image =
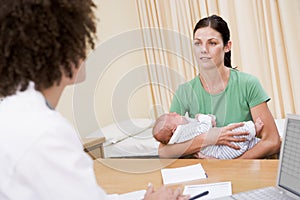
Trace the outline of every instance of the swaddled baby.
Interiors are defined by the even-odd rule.
[[[192,139],[200,134],[208,132],[209,129],[216,126],[216,119],[214,115],[209,115],[199,114],[193,119],[188,117],[182,116],[176,113],[169,113],[162,115],[157,119],[153,128],[153,135],[156,140],[164,144],[169,144],[180,143]],[[263,122],[258,118],[255,123],[255,124],[251,121],[244,122],[244,126],[233,129],[232,131],[237,132],[249,132],[249,135],[234,136],[237,137],[241,137],[246,138],[246,142],[231,142],[235,145],[241,148],[237,150],[225,145],[210,145],[202,148],[198,154],[198,157],[203,158],[211,157],[221,159],[232,159],[240,156],[246,151],[251,148],[259,142],[259,138],[255,137],[257,133],[261,131],[263,126]]]

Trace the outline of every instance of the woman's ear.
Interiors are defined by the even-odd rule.
[[[230,51],[231,51],[232,42],[229,40],[225,46],[224,49],[225,53],[229,52]]]

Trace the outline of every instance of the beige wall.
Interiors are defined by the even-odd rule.
[[[149,117],[149,107],[151,104],[149,101],[149,95],[148,93],[149,87],[145,86],[130,92],[130,95],[126,94],[125,93],[123,98],[119,91],[114,91],[120,82],[124,87],[123,79],[135,69],[145,63],[143,50],[134,50],[125,54],[115,56],[107,66],[100,66],[104,61],[89,55],[87,61],[91,63],[87,65],[87,81],[89,77],[93,75],[93,71],[98,70],[94,67],[104,67],[105,71],[99,77],[96,85],[94,85],[94,109],[96,117],[100,127],[114,122],[115,118],[122,119],[129,115],[130,118],[139,117]],[[135,0],[94,0],[98,7],[97,11],[98,23],[98,41],[96,50],[103,48],[103,43],[111,43],[115,46],[114,38],[139,28],[139,23]],[[69,86],[64,92],[60,100],[57,110],[59,111],[73,123],[76,128],[76,123],[74,119],[73,102],[74,87]],[[127,113],[125,115],[123,107],[121,107],[123,110],[116,108],[113,112],[112,107],[112,98],[115,94],[113,93],[118,93],[119,98],[122,103],[119,105],[128,105],[125,109]],[[144,79],[147,83],[147,74],[144,74],[138,78]],[[107,49],[107,53],[114,53],[108,51],[114,51],[116,47],[112,47],[112,49]],[[119,47],[121,48],[127,44],[118,43]],[[91,116],[85,116],[87,120],[86,124],[88,127],[88,118]]]

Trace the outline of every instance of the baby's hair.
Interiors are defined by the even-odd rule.
[[[159,133],[162,128],[164,127],[167,115],[168,114],[163,114],[159,116],[156,120],[153,126],[152,133],[155,138],[155,134]]]

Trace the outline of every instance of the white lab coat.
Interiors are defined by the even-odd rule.
[[[32,82],[27,90],[6,98],[0,102],[0,200],[87,200],[106,199],[106,193],[97,185],[93,169],[93,162],[89,156],[83,152],[83,148],[79,138],[76,132],[69,122],[56,111],[48,108],[42,94],[34,89],[34,85]]]

